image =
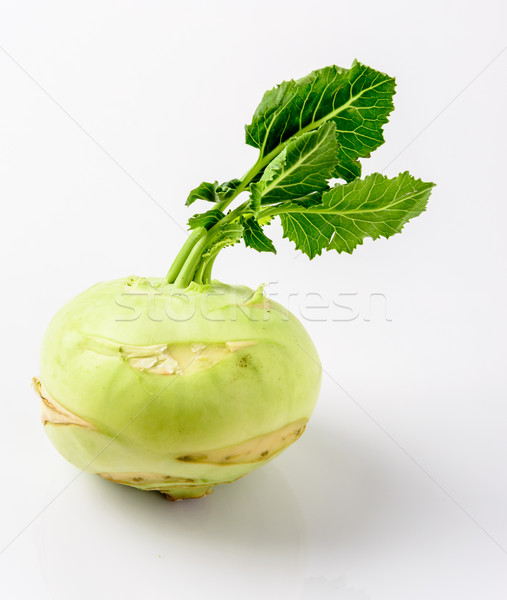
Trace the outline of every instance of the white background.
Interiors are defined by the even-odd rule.
[[[506,133],[507,10],[503,1],[272,2],[4,1],[0,2],[0,165],[2,292],[0,299],[2,369],[0,543],[0,596],[4,598],[71,599],[145,597],[377,600],[504,599],[507,595],[506,235],[505,151]],[[385,130],[387,143],[364,163],[364,173],[380,170],[392,175],[405,170],[438,184],[426,212],[395,238],[363,244],[352,256],[329,254],[311,263],[282,238],[277,224],[269,229],[280,251],[276,257],[236,248],[224,251],[214,270],[218,280],[255,286],[274,281],[268,289],[281,303],[289,300],[316,343],[326,372],[317,409],[304,437],[273,463],[202,500],[174,503],[80,473],[59,456],[45,437],[30,379],[38,370],[38,346],[51,315],[66,301],[97,281],[129,275],[163,275],[185,237],[185,194],[200,181],[238,177],[255,161],[256,152],[244,144],[243,131],[264,91],[280,81],[332,63],[348,67],[354,58],[397,77],[396,110]]]

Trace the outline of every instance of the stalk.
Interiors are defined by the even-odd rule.
[[[211,274],[213,265],[216,258],[218,256],[219,250],[213,253],[204,260],[202,260],[197,270],[193,280],[197,283],[205,285],[211,283]]]
[[[189,235],[172,264],[165,278],[165,284],[169,284],[174,283],[193,248],[198,241],[207,231],[203,228],[198,228]]]
[[[220,247],[211,257],[207,257],[203,260],[204,253],[209,250],[220,235],[223,226],[236,220],[241,216],[248,212],[249,201],[246,201],[235,209],[229,212],[226,216],[207,231],[203,228],[196,229],[185,243],[175,260],[166,278],[166,283],[174,283],[177,287],[186,288],[193,281],[200,283],[206,283],[210,281],[212,267],[217,254],[221,249]],[[233,199],[228,199],[229,204]]]
[[[205,228],[198,228],[191,233],[183,245],[173,262],[164,280],[164,284],[174,284],[180,287],[187,287],[190,282],[194,279],[195,270],[191,272],[194,264],[196,264],[195,268],[199,267],[200,258],[206,250],[204,243],[200,243],[203,238],[209,239]],[[265,166],[259,158],[247,173],[243,177],[241,183],[230,197],[217,204],[216,207],[223,212],[235,199],[240,194],[247,188],[251,181],[261,169]],[[229,215],[236,214],[235,218],[240,215],[233,211],[213,227],[210,231],[212,237],[214,240],[218,231],[216,227],[230,221]],[[211,262],[204,276],[204,266],[201,273],[208,282],[211,274],[211,268],[216,257],[216,254],[211,261],[206,261],[206,263]],[[244,203],[240,208],[244,208],[247,203]],[[195,262],[200,251],[199,260]]]
[[[251,168],[242,178],[240,185],[236,189],[230,197],[217,204],[217,208],[218,208],[222,211],[230,205],[234,199],[246,189],[252,180],[263,167],[267,164],[259,157],[255,164]]]
[[[219,250],[212,257],[208,257],[203,261],[202,256],[216,239],[222,226],[235,220],[245,213],[249,203],[248,201],[233,210],[207,232],[203,227],[193,231],[186,241],[173,262],[165,279],[165,284],[174,284],[179,287],[186,288],[192,280],[201,283],[206,283],[210,281],[212,268]],[[280,145],[263,158],[262,153],[255,163],[243,177],[240,184],[229,197],[216,204],[219,210],[224,211],[249,185],[255,177],[284,147],[285,143]]]
[[[211,281],[211,275],[213,266],[216,259],[218,255],[218,251],[217,253],[210,257],[208,261],[205,263],[202,277],[203,283],[210,283]]]
[[[202,258],[202,255],[205,250],[209,240],[209,232],[206,232],[203,236],[198,239],[184,263],[177,277],[174,282],[174,285],[180,288],[186,288],[191,282]]]
[[[223,226],[233,222],[248,213],[249,201],[247,201],[242,204],[230,212],[220,221],[213,226],[208,232],[206,239],[206,243],[201,252],[201,259],[197,264],[194,273],[193,280],[199,283],[206,283],[210,281],[211,277],[211,271],[215,260],[219,252],[224,246],[219,247],[211,256],[207,256],[203,261],[203,254],[212,247],[221,234]],[[191,264],[188,269],[192,269]]]

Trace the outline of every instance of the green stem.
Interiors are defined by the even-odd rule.
[[[237,207],[226,215],[222,220],[217,223],[210,229],[210,233],[214,232],[215,233],[224,225],[234,221],[241,216],[247,214],[247,209],[250,203],[249,201],[245,201],[245,202]]]
[[[197,242],[207,231],[203,228],[198,228],[190,234],[173,262],[166,276],[165,281],[166,284],[174,283],[193,248]]]
[[[214,245],[224,226],[249,213],[248,209],[250,202],[246,201],[231,211],[208,231],[205,238],[200,246],[200,252],[199,259],[196,261],[197,251],[193,251],[187,265],[185,263],[185,272],[190,273],[195,263],[194,274],[185,286],[185,288],[191,280],[204,284],[211,282],[211,272],[216,258],[222,247],[218,248],[214,253],[203,258],[203,254]],[[291,206],[284,207],[277,205],[271,205],[259,212],[258,217],[258,221],[277,215],[297,210],[297,207]],[[306,209],[311,213],[311,208]]]
[[[211,270],[215,259],[222,247],[212,254],[212,257],[208,256],[203,259],[203,254],[212,247],[215,242],[220,235],[224,226],[235,221],[247,212],[249,201],[247,201],[242,204],[230,212],[209,230],[204,240],[204,244],[200,248],[200,257],[195,264],[195,268],[191,262],[196,246],[192,252],[188,260],[189,264],[185,263],[184,269],[190,271],[193,267],[194,271],[190,279],[200,283],[205,283],[209,281],[211,276]],[[178,284],[178,279],[175,283]]]
[[[213,265],[216,258],[218,256],[219,250],[202,260],[196,271],[193,281],[197,283],[204,284],[209,284],[211,280],[211,274]]]
[[[213,266],[216,259],[218,255],[218,252],[211,256],[210,258],[206,263],[204,268],[202,277],[203,283],[210,283],[211,281],[211,275]]]
[[[265,165],[263,160],[259,157],[255,164],[251,168],[242,178],[240,185],[235,189],[232,195],[228,198],[217,204],[217,208],[222,211],[228,207],[232,202],[236,198],[246,189],[252,180]]]
[[[193,272],[188,280],[190,270],[198,252],[203,253],[206,249],[203,245],[199,243],[207,234],[205,228],[200,228],[193,231],[186,241],[173,262],[165,278],[165,283],[179,285],[185,283],[182,287],[187,287],[192,280]],[[222,211],[228,207],[236,197],[246,189],[255,176],[264,166],[260,160],[257,160],[250,170],[244,176],[240,184],[231,196],[216,205],[217,208]],[[233,211],[219,223],[230,222],[230,216]],[[215,225],[210,231],[214,237],[217,231]],[[210,270],[214,260],[214,258],[210,265]],[[235,218],[240,215],[235,213]],[[241,206],[244,207],[246,203]]]
[[[281,207],[277,206],[269,206],[269,207],[265,209],[260,211],[258,217],[258,221],[278,215],[283,212],[290,212],[290,211],[282,209]]]
[[[186,288],[193,279],[205,282],[210,280],[212,267],[218,253],[214,253],[212,260],[208,257],[203,261],[202,256],[215,240],[223,225],[235,220],[245,213],[249,202],[247,201],[232,211],[207,232],[204,228],[196,229],[187,239],[174,261],[165,279],[165,283],[173,283],[179,287]],[[260,156],[255,163],[243,177],[239,185],[229,198],[223,200],[215,206],[223,212],[248,186],[255,177],[284,147],[285,142],[264,157]]]
[[[204,252],[209,241],[209,230],[196,242],[190,253],[184,263],[177,277],[174,282],[174,285],[180,288],[186,288],[192,281],[197,268],[201,260],[203,252]]]

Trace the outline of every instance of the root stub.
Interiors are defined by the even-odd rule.
[[[163,494],[167,500],[172,501],[177,501],[185,499],[197,499],[213,493],[214,485],[210,486],[197,486],[190,488],[182,488],[166,491],[158,490]]]

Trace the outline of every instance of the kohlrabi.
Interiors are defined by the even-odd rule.
[[[39,379],[33,380],[42,400],[42,417],[48,436],[62,455],[79,468],[110,480],[145,490],[159,490],[172,499],[199,497],[211,492],[214,485],[233,481],[275,457],[302,434],[317,400],[322,370],[316,350],[301,323],[283,307],[264,296],[263,289],[224,285],[211,278],[213,264],[221,249],[241,241],[256,251],[276,252],[262,227],[278,216],[285,236],[312,260],[324,250],[350,253],[367,237],[375,239],[399,233],[408,220],[424,211],[433,184],[416,180],[407,171],[392,179],[376,173],[360,179],[360,160],[384,143],[382,129],[393,107],[394,79],[356,62],[348,70],[334,66],[318,70],[297,81],[286,81],[265,94],[246,130],[246,142],[259,150],[256,162],[244,176],[221,184],[204,182],[189,193],[187,206],[198,200],[209,202],[212,208],[189,219],[190,234],[165,278],[130,277],[98,284],[73,299],[55,315],[43,340]]]

